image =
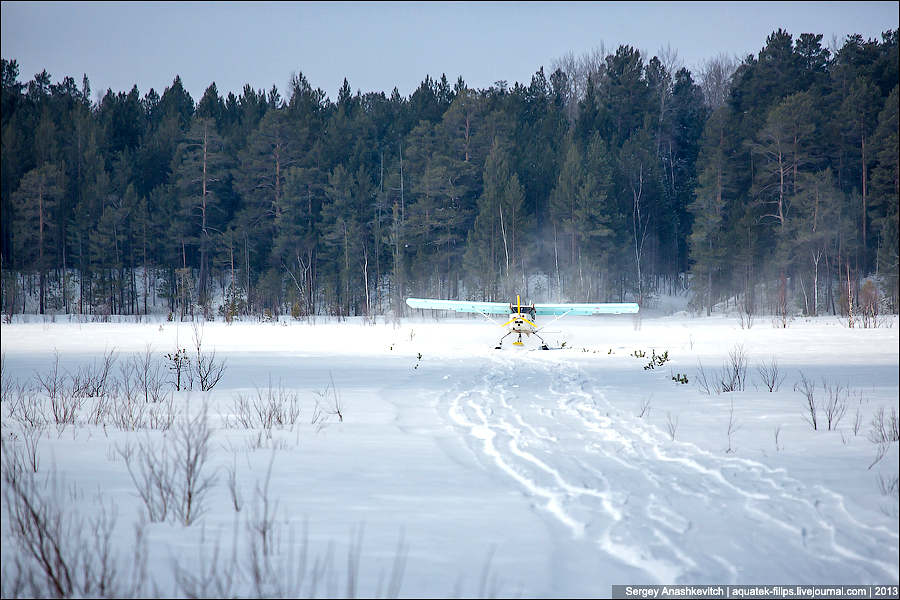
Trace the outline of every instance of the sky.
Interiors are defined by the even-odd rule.
[[[107,90],[128,91],[136,84],[141,95],[153,88],[161,94],[177,74],[196,102],[213,81],[223,98],[230,90],[239,96],[244,84],[268,90],[274,85],[283,93],[293,73],[303,72],[313,87],[321,88],[334,100],[345,76],[353,91],[397,91],[408,97],[427,75],[438,78],[444,73],[452,83],[460,76],[472,88],[486,88],[500,80],[527,83],[542,65],[548,71],[555,60],[570,52],[578,56],[602,47],[611,53],[621,44],[631,45],[652,56],[666,47],[676,51],[683,65],[694,71],[703,61],[723,53],[741,58],[761,50],[769,33],[781,27],[796,37],[801,33],[822,33],[825,46],[854,33],[880,40],[881,32],[898,27],[898,2],[299,2],[101,2],[2,2],[2,58],[18,62],[20,81],[26,82],[45,68],[55,83],[70,75],[80,84],[84,73],[88,75],[95,99]]]

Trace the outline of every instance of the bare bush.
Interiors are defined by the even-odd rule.
[[[640,412],[638,414],[639,419],[649,415],[651,408],[651,397],[647,397],[642,400]]]
[[[830,384],[823,377],[823,389],[825,393],[825,398],[822,406],[825,417],[828,430],[836,429],[840,421],[845,414],[847,409],[846,402],[844,397],[847,391],[840,383]]]
[[[268,385],[265,389],[257,388],[255,397],[251,397],[240,394],[234,397],[233,407],[232,424],[237,427],[245,429],[262,429],[266,434],[267,439],[271,438],[272,429],[287,427],[293,429],[300,415],[300,402],[297,393],[285,389],[281,382],[274,388],[270,379]]]
[[[727,429],[728,448],[725,453],[734,453],[733,442],[733,435],[740,429],[741,425],[735,420],[734,411],[734,402],[732,398],[730,405],[729,418]]]
[[[147,428],[163,431],[170,429],[175,423],[177,416],[177,412],[175,407],[173,394],[170,392],[161,397],[156,403],[145,406],[146,418],[145,423]]]
[[[316,400],[314,407],[312,411],[312,415],[310,420],[310,424],[315,426],[317,432],[321,430],[327,423],[327,415],[323,411],[320,405],[319,400]]]
[[[23,427],[21,431],[24,444],[25,458],[26,463],[33,473],[37,473],[39,468],[40,459],[39,450],[39,444],[46,428],[46,424],[38,424],[31,427]]]
[[[874,458],[870,464],[867,468],[867,470],[870,470],[884,458],[890,448],[890,444],[883,442],[876,445],[876,454]]]
[[[105,352],[101,364],[93,363],[89,366],[80,368],[71,378],[71,393],[74,398],[94,398],[109,394],[108,387],[112,371],[117,359],[117,354],[114,348]]]
[[[82,404],[83,399],[66,393],[62,393],[50,398],[50,412],[56,424],[63,428],[67,425],[74,424]]]
[[[892,497],[896,499],[900,494],[900,476],[895,475],[886,479],[880,474],[878,476],[878,483],[879,489],[882,494],[883,495]]]
[[[246,539],[241,543],[247,553],[239,560],[232,558],[232,569],[245,575],[248,588],[244,595],[255,597],[272,597],[281,598],[304,597],[377,597],[395,598],[399,596],[408,550],[401,533],[397,546],[391,570],[386,580],[380,576],[376,590],[360,590],[359,577],[363,554],[362,547],[364,527],[352,528],[346,556],[345,590],[338,590],[339,579],[333,542],[328,543],[324,554],[314,554],[310,547],[308,525],[305,521],[299,543],[295,543],[293,528],[283,533],[274,521],[270,522],[275,529],[267,531],[268,541],[264,540],[252,517],[246,523]],[[490,593],[484,592],[481,597],[491,597]]]
[[[35,378],[39,387],[43,389],[51,401],[59,394],[65,383],[65,376],[59,372],[59,353],[55,350],[53,365],[51,369],[45,374],[36,373]]]
[[[196,352],[195,361],[193,368],[198,379],[202,391],[208,391],[214,388],[223,376],[225,368],[225,361],[216,361],[216,354],[214,349],[212,352],[205,352],[202,347],[203,331],[202,326],[193,323],[193,335],[194,345]]]
[[[128,444],[115,449],[124,460],[130,476],[147,511],[150,522],[162,522],[171,517],[182,524],[188,526],[195,522],[205,511],[205,496],[215,483],[215,474],[208,474],[206,469],[211,431],[208,425],[207,412],[205,408],[192,417],[186,416],[171,432],[171,447],[164,441],[156,446],[148,439],[138,443],[136,448]]]
[[[860,412],[859,407],[857,407],[854,414],[854,418],[852,426],[852,429],[854,436],[858,436],[862,423],[862,417]]]
[[[780,371],[777,359],[773,356],[770,361],[757,367],[757,372],[764,386],[771,392],[778,392],[785,377]]]
[[[273,450],[262,487],[257,480],[255,492],[255,499],[250,516],[247,523],[247,528],[252,540],[258,542],[262,556],[269,556],[273,548],[275,532],[275,519],[278,503],[270,498],[269,487],[275,454]],[[256,547],[252,543],[251,548]]]
[[[745,387],[747,364],[747,357],[742,345],[736,345],[729,353],[729,362],[724,366],[719,379],[719,386],[722,392],[744,391]]]
[[[233,458],[232,465],[226,468],[227,484],[232,502],[235,512],[240,512],[243,504],[243,500],[240,488],[237,482],[236,471],[236,458]]]
[[[77,593],[78,555],[70,550],[70,540],[82,530],[82,522],[73,522],[71,515],[62,512],[62,504],[49,494],[45,495],[34,478],[26,475],[19,453],[5,451],[4,480],[7,484],[4,495],[11,535],[17,547],[24,555],[23,562],[18,565],[19,569],[33,571],[25,578],[31,589],[25,592],[40,596],[44,586],[47,592],[57,597],[72,597]]]
[[[880,407],[873,416],[871,423],[871,428],[867,437],[873,443],[877,444],[895,442],[900,440],[900,427],[898,427],[898,416],[896,411],[892,406],[890,415],[886,416],[884,407]]]
[[[206,553],[201,551],[199,557],[199,568],[193,565],[189,568],[185,568],[177,561],[173,561],[174,571],[174,579],[177,586],[187,598],[234,598],[239,596],[234,587],[240,574],[240,567],[236,558],[233,554],[229,562],[222,564],[220,557],[220,546],[216,543],[211,560],[206,558]]]
[[[325,415],[330,416],[336,416],[339,422],[343,422],[343,405],[339,393],[332,376],[330,376],[330,384],[323,390],[317,393],[324,403],[325,407],[323,410]],[[319,421],[318,429],[324,428],[327,424],[327,417]]]
[[[867,437],[872,443],[876,445],[876,455],[871,463],[867,468],[870,469],[883,459],[887,454],[892,443],[900,440],[900,431],[898,431],[898,419],[896,410],[892,407],[889,417],[885,415],[884,407],[880,407],[873,416],[871,423],[871,427]]]
[[[114,507],[98,495],[91,518],[86,520],[69,507],[62,493],[62,485],[53,470],[43,484],[26,471],[21,451],[3,444],[3,463],[4,497],[11,539],[16,548],[13,576],[3,578],[3,597],[29,596],[34,597],[130,597],[136,595],[143,585],[140,566],[144,564],[145,546],[141,537],[134,546],[134,575],[125,579],[122,574],[127,568],[112,544],[116,515]]]
[[[804,415],[804,419],[811,425],[814,430],[817,430],[818,420],[818,408],[817,401],[815,397],[815,382],[806,378],[807,377],[800,371],[801,380],[794,385],[794,390],[800,392],[805,398],[807,411]]]
[[[666,430],[669,434],[672,441],[674,441],[676,437],[677,430],[678,424],[678,417],[672,417],[671,413],[667,412]]]
[[[23,428],[32,428],[42,426],[48,423],[48,419],[45,413],[45,404],[38,396],[36,391],[25,384],[12,385],[5,400],[7,414],[10,420],[19,422]]]
[[[57,426],[63,427],[74,423],[81,405],[81,397],[67,389],[66,380],[66,375],[60,372],[59,359],[59,353],[55,351],[53,365],[45,374],[36,373],[35,378],[38,388],[44,391],[49,401],[50,414]]]
[[[6,401],[9,395],[10,390],[14,385],[13,381],[7,376],[6,359],[6,354],[4,351],[0,356],[0,404]]]
[[[116,446],[116,450],[123,459],[130,476],[136,488],[138,495],[144,504],[150,522],[163,522],[168,518],[173,497],[173,490],[175,475],[168,455],[167,446],[163,443],[157,447],[149,439],[138,443],[136,448],[127,443],[123,446]]]
[[[144,353],[132,357],[132,371],[137,380],[137,384],[142,392],[145,403],[156,403],[164,401],[167,395],[164,389],[165,384],[161,364],[153,358],[151,346],[148,344],[145,349]]]
[[[206,405],[193,417],[186,416],[174,430],[173,444],[174,448],[173,478],[174,512],[179,521],[186,526],[190,525],[206,511],[204,502],[206,495],[215,482],[215,475],[206,473],[210,438],[212,431],[209,426]]]
[[[110,396],[101,396],[93,399],[93,404],[91,405],[90,412],[87,417],[89,423],[96,425],[105,424],[112,410],[112,402]]]
[[[114,425],[121,429],[132,431],[145,428],[167,430],[173,425],[176,414],[172,392],[166,390],[161,365],[153,359],[152,348],[148,345],[143,353],[132,356],[120,368],[120,378],[108,386],[111,396],[107,403],[108,413],[112,418]]]
[[[120,385],[110,386],[111,395],[109,401],[109,416],[114,426],[123,431],[136,431],[146,426],[146,414],[148,406],[142,400],[140,391],[130,377],[125,377]]]
[[[256,427],[255,412],[252,407],[252,401],[249,396],[242,394],[237,394],[234,398],[232,408],[232,415],[226,416],[225,421],[226,427],[248,429],[253,429]]]

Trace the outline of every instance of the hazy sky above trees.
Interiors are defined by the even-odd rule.
[[[68,75],[80,83],[82,74],[89,75],[95,99],[108,88],[125,92],[136,83],[141,94],[154,87],[159,93],[179,74],[195,102],[213,80],[224,97],[230,90],[239,95],[244,83],[268,90],[274,83],[283,93],[292,73],[303,72],[314,87],[321,87],[333,100],[345,76],[353,90],[390,92],[395,85],[407,97],[427,75],[438,78],[444,72],[452,83],[460,74],[470,87],[485,88],[499,80],[528,83],[534,72],[570,51],[577,56],[602,46],[610,53],[620,44],[630,44],[652,55],[669,45],[689,69],[722,52],[742,58],[763,48],[767,35],[780,26],[795,36],[801,33],[822,33],[825,46],[852,33],[879,39],[882,31],[898,27],[898,2],[635,2],[565,3],[561,2],[367,3],[273,3],[3,2],[2,9],[2,57],[18,61],[22,82],[46,68],[55,83]]]

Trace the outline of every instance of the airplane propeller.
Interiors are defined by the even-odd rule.
[[[522,314],[521,307],[521,302],[520,295],[517,295],[517,316],[511,319],[505,323],[500,326],[504,327],[516,320],[519,319],[523,320],[531,325],[537,329],[537,325],[528,319],[520,315]]]

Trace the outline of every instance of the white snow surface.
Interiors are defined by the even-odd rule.
[[[554,349],[542,352],[532,340],[521,348],[492,349],[502,330],[480,318],[415,318],[398,321],[331,320],[201,324],[203,349],[227,361],[223,379],[210,391],[174,392],[176,405],[184,415],[206,406],[213,431],[207,468],[218,480],[204,501],[206,512],[190,527],[168,521],[145,525],[150,596],[186,595],[173,576],[177,568],[200,575],[217,558],[234,577],[233,595],[260,595],[248,571],[248,522],[260,513],[267,469],[272,465],[268,494],[276,518],[272,563],[276,595],[604,597],[614,584],[898,584],[898,497],[881,487],[898,476],[898,443],[872,467],[877,447],[866,438],[877,410],[898,408],[898,325],[889,318],[875,329],[848,328],[846,320],[830,317],[792,320],[785,329],[761,317],[747,330],[734,318],[680,316],[668,317],[568,317],[550,326],[544,336]],[[48,428],[39,442],[39,477],[55,472],[70,490],[65,508],[88,518],[97,512],[98,493],[117,510],[113,543],[127,565],[144,505],[117,449],[134,440],[164,440],[169,432],[129,431],[91,425],[83,414],[75,426]],[[60,318],[53,324],[35,319],[2,327],[3,379],[23,383],[49,371],[58,356],[61,372],[73,373],[115,348],[119,363],[148,349],[161,361],[178,346],[192,351],[192,324],[175,322],[81,323]],[[274,429],[271,439],[234,425],[235,398],[271,386],[297,393],[302,408],[297,424]],[[806,397],[794,388],[802,374],[815,383],[824,403],[823,382],[843,385],[847,411],[835,429],[827,431],[821,411],[817,431],[806,421]],[[745,391],[706,394],[697,387],[700,364],[712,380],[739,346],[749,359]],[[10,531],[6,493],[2,517],[4,590],[14,578],[13,558],[27,555]],[[7,396],[2,405],[4,452],[23,443],[20,423],[11,418]],[[769,393],[756,369],[774,357],[785,378],[778,391]],[[333,406],[333,389],[339,394],[342,420],[328,414],[325,426],[311,425],[316,410]],[[244,506],[235,512],[226,480],[226,469],[233,466]],[[654,351],[671,359],[656,369],[644,369]],[[399,590],[387,584],[396,567],[403,567]],[[687,385],[671,380],[676,374],[688,375]]]

